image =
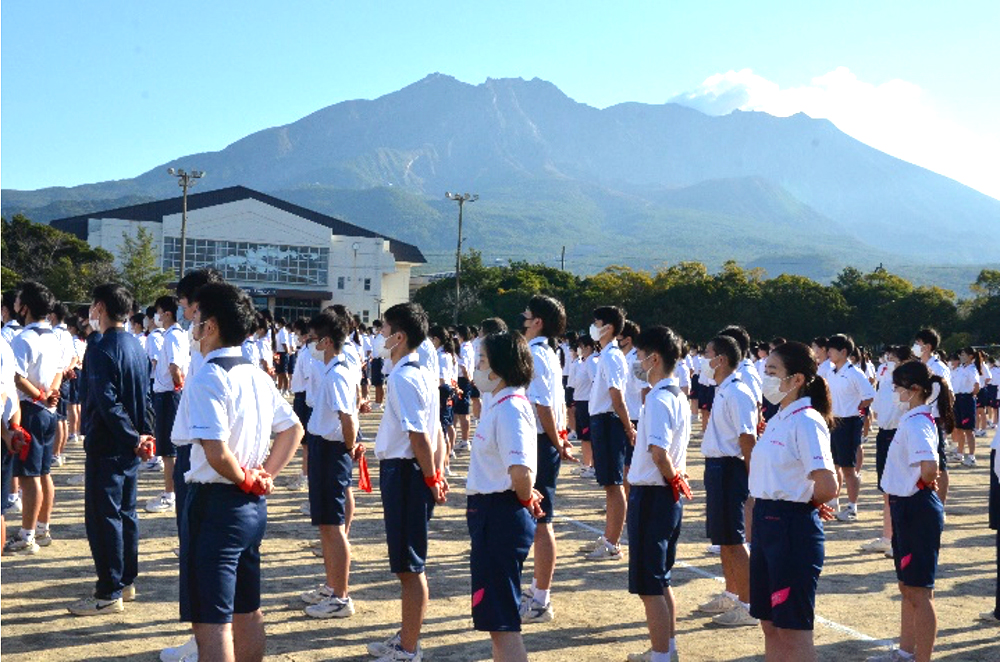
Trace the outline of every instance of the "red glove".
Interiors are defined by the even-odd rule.
[[[370,494],[373,491],[366,457],[362,454],[359,461],[359,477],[358,488]]]
[[[39,389],[39,395],[32,399],[32,402],[39,404],[43,406],[47,406],[47,401],[48,397],[45,389]]]
[[[32,441],[32,436],[22,427],[18,425],[11,425],[10,429],[15,432],[19,432],[22,436],[22,441],[20,447],[16,450],[19,456],[19,459],[23,462],[27,460],[29,454]]]
[[[693,499],[692,493],[688,484],[681,473],[675,473],[675,475],[669,482],[669,483],[673,490],[675,501],[679,501],[681,496],[684,496],[688,501]]]
[[[927,489],[937,491],[937,481],[935,480],[927,483],[921,479],[918,479],[917,484],[918,489],[921,490]]]
[[[262,496],[266,494],[266,490],[263,485],[259,480],[259,473],[257,470],[249,469],[244,469],[244,480],[239,486],[241,490],[248,494],[253,494],[258,496]]]
[[[566,429],[562,429],[561,431],[560,429],[558,435],[560,440],[564,442],[568,441],[569,437],[568,436],[568,430]]]
[[[442,473],[438,470],[432,477],[424,476],[424,481],[428,488],[432,489],[437,485],[443,482],[442,477]]]

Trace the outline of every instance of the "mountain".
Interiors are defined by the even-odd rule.
[[[695,259],[715,266],[730,258],[752,263],[826,279],[847,263],[868,269],[879,263],[916,269],[937,264],[959,265],[970,273],[1000,249],[1000,232],[969,234],[977,228],[998,228],[1000,202],[956,182],[873,149],[839,131],[832,123],[802,115],[780,118],[757,112],[737,112],[718,118],[675,104],[624,103],[601,110],[574,101],[552,84],[538,79],[491,79],[474,86],[437,73],[375,100],[352,100],[332,105],[290,124],[256,132],[219,151],[184,156],[131,179],[66,188],[1,192],[4,215],[22,211],[39,221],[52,219],[56,210],[124,198],[176,196],[176,182],[164,172],[168,166],[207,170],[198,187],[215,189],[240,183],[422,246],[433,268],[453,262],[456,205],[442,198],[446,190],[477,191],[482,199],[467,208],[467,247],[483,250],[485,258],[555,261],[563,245],[567,247],[567,268],[589,273],[612,263],[648,268],[664,262]]]

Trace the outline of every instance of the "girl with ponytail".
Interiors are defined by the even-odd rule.
[[[902,596],[899,650],[870,658],[868,662],[887,662],[900,659],[899,651],[920,662],[930,661],[936,636],[937,622],[933,599],[933,590],[945,511],[936,491],[938,473],[938,434],[934,418],[928,402],[936,397],[943,427],[948,432],[955,426],[951,390],[946,380],[935,374],[921,361],[909,361],[896,368],[893,374],[894,404],[902,413],[896,433],[890,445],[880,487],[888,495],[892,522],[892,549],[897,578]]]
[[[977,414],[977,404],[976,397],[980,390],[982,382],[981,375],[981,363],[977,352],[971,347],[964,347],[957,354],[960,364],[952,371],[951,382],[955,395],[954,407],[955,413],[955,428],[953,436],[964,466],[970,467],[975,466],[975,433]]]
[[[765,636],[765,659],[769,662],[788,660],[816,661],[813,637],[815,594],[818,578],[823,566],[825,535],[821,519],[832,519],[832,510],[824,503],[837,495],[838,486],[830,445],[829,427],[832,422],[832,406],[827,382],[817,374],[817,364],[811,348],[801,343],[791,342],[776,347],[766,359],[762,387],[764,398],[780,407],[753,448],[750,461],[749,490],[754,499],[753,523],[754,539],[750,559],[750,614],[759,620]]]

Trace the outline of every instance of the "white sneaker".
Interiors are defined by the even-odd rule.
[[[697,611],[710,614],[722,614],[730,611],[738,606],[738,601],[733,595],[725,591],[723,591],[709,601],[698,606]]]
[[[620,545],[613,545],[607,542],[602,536],[599,540],[599,545],[594,548],[591,552],[586,555],[586,558],[592,560],[619,560],[623,557]]]
[[[421,662],[423,658],[421,649],[419,645],[414,653],[409,653],[405,651],[397,644],[391,648],[384,654],[377,658],[375,662]]]
[[[552,621],[554,617],[554,611],[551,602],[544,605],[533,599],[524,603],[520,613],[522,624],[533,623],[544,623]]]
[[[85,484],[85,476],[84,472],[79,474],[75,474],[67,478],[66,485],[71,486],[81,486]]]
[[[379,642],[375,642],[367,644],[367,650],[370,655],[374,657],[380,657],[385,655],[394,648],[399,646],[401,639],[401,633],[397,632],[391,637],[386,640]]]
[[[1000,618],[997,617],[994,611],[987,611],[979,614],[978,619],[980,621],[996,625],[996,624],[1000,624]]]
[[[596,473],[594,467],[585,467],[580,473],[580,478],[592,480],[596,478]]]
[[[836,514],[836,519],[840,521],[847,522],[852,522],[857,520],[857,511],[848,506],[847,505]]]
[[[162,458],[158,457],[154,457],[146,462],[139,465],[139,472],[162,472],[164,468]]]
[[[737,604],[737,606],[726,612],[715,616],[711,621],[716,624],[729,627],[748,626],[755,626],[759,625],[759,620],[751,616],[745,606],[741,604]]]
[[[302,491],[308,489],[308,476],[304,474],[300,474],[288,483],[288,489],[295,491]]]
[[[968,454],[962,459],[962,465],[966,467],[976,467],[976,459],[974,455]]]
[[[9,510],[19,514],[23,512],[23,503],[20,496],[16,495],[13,497],[8,499],[8,506]]]
[[[706,553],[711,554],[717,555],[721,555],[721,547],[722,546],[718,545],[711,544],[706,547]]]
[[[884,552],[884,554],[886,558],[890,559],[894,558],[891,548]]]
[[[455,475],[450,468],[450,466],[445,466],[444,473],[445,477],[452,477]]]
[[[197,660],[198,650],[196,639],[193,635],[182,646],[164,648],[161,652],[160,657],[161,662],[180,662],[183,660],[194,662]],[[191,658],[192,654],[195,657]]]
[[[152,513],[173,512],[175,509],[175,498],[171,498],[161,494],[160,496],[150,500],[146,503],[145,508],[146,511]]]
[[[455,452],[462,452],[466,451],[469,447],[469,442],[466,440],[460,440],[455,443],[454,448]]]
[[[134,584],[130,584],[130,585],[123,587],[121,597],[123,602],[134,602],[136,599],[136,589]]]
[[[652,650],[651,648],[643,653],[630,653],[627,657],[627,662],[651,662],[652,658]],[[670,654],[670,662],[678,662],[679,659],[676,651]]]
[[[64,458],[60,455],[52,455],[52,465],[55,466],[62,467],[64,464]]]
[[[92,616],[119,613],[124,612],[123,602],[121,598],[110,600],[103,600],[95,598],[85,598],[69,606],[68,611],[77,616]]]
[[[299,509],[301,513],[307,516],[311,515],[310,503],[307,501],[301,505]]]
[[[39,545],[35,543],[34,539],[30,540],[25,540],[18,534],[9,539],[4,546],[3,551],[3,555],[13,554],[35,555],[40,549]]]
[[[334,597],[333,591],[324,584],[320,584],[318,588],[307,591],[300,594],[302,601],[310,605],[315,605]]]
[[[567,437],[568,441],[577,441],[578,439],[577,435],[575,431],[569,431]]]
[[[985,437],[986,435],[986,431],[984,430],[976,430],[974,434],[975,437],[980,438]]]
[[[352,616],[355,612],[353,602],[350,597],[343,599],[334,596],[315,604],[309,606],[304,609],[305,613],[311,617],[324,619],[329,618],[346,618]]]
[[[908,658],[904,657],[899,653],[899,649],[895,647],[884,653],[866,658],[866,662],[911,662],[913,658],[912,657]]]
[[[43,533],[37,533],[34,539],[36,544],[40,547],[47,547],[51,545],[53,541],[51,534],[51,530],[47,530]]]
[[[891,552],[891,541],[887,538],[879,537],[861,545],[860,545],[859,549],[864,552]]]

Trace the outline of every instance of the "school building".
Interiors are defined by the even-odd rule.
[[[186,270],[214,267],[229,281],[248,291],[259,308],[267,308],[288,319],[312,315],[331,303],[343,304],[367,322],[380,317],[382,311],[395,304],[408,301],[411,270],[426,261],[419,248],[274,197],[240,186],[189,194],[186,230]],[[182,197],[168,199],[51,221],[51,225],[106,250],[120,260],[124,236],[136,236],[140,227],[149,231],[162,268],[179,273]]]

